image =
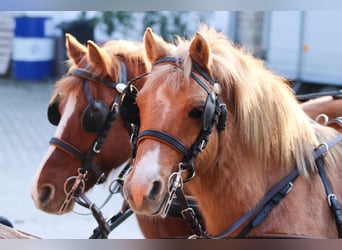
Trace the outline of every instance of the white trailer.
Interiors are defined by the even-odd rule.
[[[321,11],[317,12],[295,12],[271,12],[267,13],[265,18],[268,36],[268,41],[266,51],[266,61],[270,68],[290,79],[296,82],[303,83],[342,86],[342,12]]]

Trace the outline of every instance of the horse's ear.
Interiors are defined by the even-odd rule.
[[[149,60],[151,64],[153,64],[159,59],[167,56],[169,53],[171,46],[171,45],[167,43],[160,37],[153,33],[151,28],[147,28],[144,35],[145,57]]]
[[[66,42],[67,54],[69,58],[73,60],[76,65],[79,65],[82,58],[85,56],[86,52],[86,47],[80,43],[78,41],[75,37],[68,33],[66,35],[65,33]]]
[[[209,70],[210,54],[210,47],[208,42],[206,38],[205,38],[198,32],[197,32],[191,43],[189,50],[189,53],[192,60],[196,64],[204,69]]]
[[[101,72],[103,74],[109,76],[111,76],[111,59],[109,55],[105,50],[101,48],[94,42],[89,40],[88,43],[88,54],[89,60],[95,71]]]

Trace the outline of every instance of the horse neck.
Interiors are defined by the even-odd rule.
[[[254,207],[263,197],[270,188],[288,174],[287,167],[276,166],[274,162],[263,163],[248,155],[243,145],[239,145],[238,141],[231,140],[223,131],[220,138],[225,140],[227,150],[216,153],[219,155],[225,155],[224,160],[219,160],[210,166],[197,166],[197,169],[206,168],[206,171],[197,171],[195,176],[187,185],[191,194],[195,196],[197,200],[206,225],[207,233],[214,234],[220,233],[231,225],[245,213]]]
[[[251,123],[241,123],[241,120],[234,118],[235,104],[226,102],[229,109],[227,128],[218,135],[218,152],[211,153],[208,155],[217,155],[217,160],[212,166],[205,166],[207,161],[203,161],[203,165],[195,166],[198,169],[206,169],[206,171],[197,171],[194,179],[189,184],[190,191],[196,198],[205,221],[208,233],[213,234],[220,233],[231,225],[248,211],[252,209],[263,197],[269,189],[287,175],[296,164],[294,158],[290,159],[285,162],[273,159],[272,154],[275,149],[271,148],[271,142],[264,141],[262,145],[258,145],[259,140],[269,140],[267,134],[259,135],[253,139],[241,140],[243,135],[239,127],[245,124],[245,126],[254,125]],[[265,131],[276,133],[273,127],[268,127]],[[259,121],[264,122],[264,113],[260,113]],[[260,146],[264,146],[265,150],[256,151],[255,149]],[[278,136],[277,140],[281,140],[281,133],[280,130]],[[259,133],[261,129],[253,129]],[[211,137],[210,140],[215,140],[215,137]]]

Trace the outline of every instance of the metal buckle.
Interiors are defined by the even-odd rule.
[[[182,188],[183,184],[183,180],[181,174],[183,171],[180,167],[178,171],[179,172],[174,172],[169,176],[168,183],[168,196],[165,201],[161,209],[160,214],[161,217],[164,218],[166,217],[173,201],[176,197],[176,192],[177,188]]]
[[[195,217],[195,213],[193,209],[190,207],[187,208],[182,210],[181,213],[183,218],[185,219],[185,214],[186,212],[190,212],[192,215],[193,216]]]
[[[332,193],[327,196],[329,206],[331,207],[332,206],[331,202],[331,198],[334,198],[337,202],[337,198],[335,194]]]
[[[101,149],[97,149],[98,144],[97,140],[94,144],[93,149],[94,152],[98,154],[99,153],[101,152]]]
[[[291,182],[288,183],[289,187],[288,190],[286,191],[286,195],[287,194],[291,191],[293,187],[293,183]]]
[[[316,151],[319,150],[321,151],[320,155],[318,157],[320,156],[325,157],[327,152],[328,152],[329,148],[328,144],[326,143],[322,143],[317,147]],[[319,149],[323,147],[325,147],[325,150],[321,149]]]
[[[118,111],[119,104],[118,103],[114,101],[111,108],[111,111],[115,111],[113,110],[115,109],[116,114]]]
[[[201,144],[199,148],[201,152],[203,152],[207,145],[207,141],[206,140],[202,140]]]

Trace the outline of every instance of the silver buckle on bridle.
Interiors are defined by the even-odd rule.
[[[161,217],[164,218],[166,217],[173,201],[176,197],[176,191],[178,188],[182,188],[183,184],[183,180],[181,175],[184,170],[180,169],[182,168],[180,166],[179,169],[177,172],[173,172],[169,177],[168,182],[168,196],[161,209],[160,214]]]

